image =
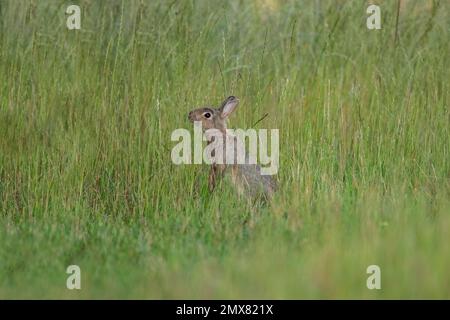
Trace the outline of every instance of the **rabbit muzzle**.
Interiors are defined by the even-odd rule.
[[[190,113],[189,111],[188,117],[189,121],[194,122],[195,120],[195,116],[192,110]]]

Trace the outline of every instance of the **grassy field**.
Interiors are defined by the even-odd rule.
[[[382,30],[367,30],[366,23],[368,1],[199,0],[169,1],[115,1],[0,0],[0,298],[289,298],[366,298],[450,298],[450,19],[450,1],[403,0],[397,22],[397,1],[376,1],[381,7]],[[223,182],[213,194],[207,193],[207,165],[176,166],[171,163],[171,132],[177,128],[192,128],[186,114],[194,107],[218,103],[229,95],[237,95],[242,102],[230,120],[231,128],[248,128],[265,113],[270,113],[257,127],[280,129],[279,190],[270,205],[252,206],[238,197],[230,185]],[[81,5],[81,30],[67,30],[65,10],[70,3]],[[81,266],[82,290],[66,289],[66,267],[72,264]],[[381,267],[381,290],[368,290],[366,267],[375,264]]]

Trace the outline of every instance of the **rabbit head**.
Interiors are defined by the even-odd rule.
[[[239,102],[239,99],[233,96],[229,96],[221,105],[219,108],[205,107],[193,110],[189,113],[188,118],[191,122],[198,121],[202,122],[202,127],[204,131],[211,129],[217,129],[223,132],[227,131],[226,130],[226,121],[228,117],[236,108]]]

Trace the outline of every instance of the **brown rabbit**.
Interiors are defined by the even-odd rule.
[[[231,179],[237,190],[241,195],[243,193],[253,198],[260,196],[266,199],[270,199],[273,193],[276,189],[276,182],[271,175],[262,175],[260,166],[256,164],[250,164],[248,154],[243,150],[237,151],[236,146],[234,154],[235,160],[234,164],[229,165],[225,164],[212,163],[208,181],[209,190],[213,191],[218,180],[224,176],[229,171],[231,171]],[[231,95],[223,102],[219,108],[205,107],[193,110],[189,113],[188,117],[191,122],[200,121],[204,132],[210,129],[214,129],[219,130],[222,134],[223,139],[230,138],[236,141],[237,137],[228,134],[226,122],[228,117],[236,108],[239,103],[239,99]],[[245,152],[241,156],[245,157],[245,162],[239,165],[236,159],[239,152]],[[207,137],[208,145],[214,141]],[[234,142],[234,146],[238,144]]]

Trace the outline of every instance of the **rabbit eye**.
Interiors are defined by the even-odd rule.
[[[207,112],[206,112],[203,114],[205,118],[209,119],[211,117],[211,113]]]

